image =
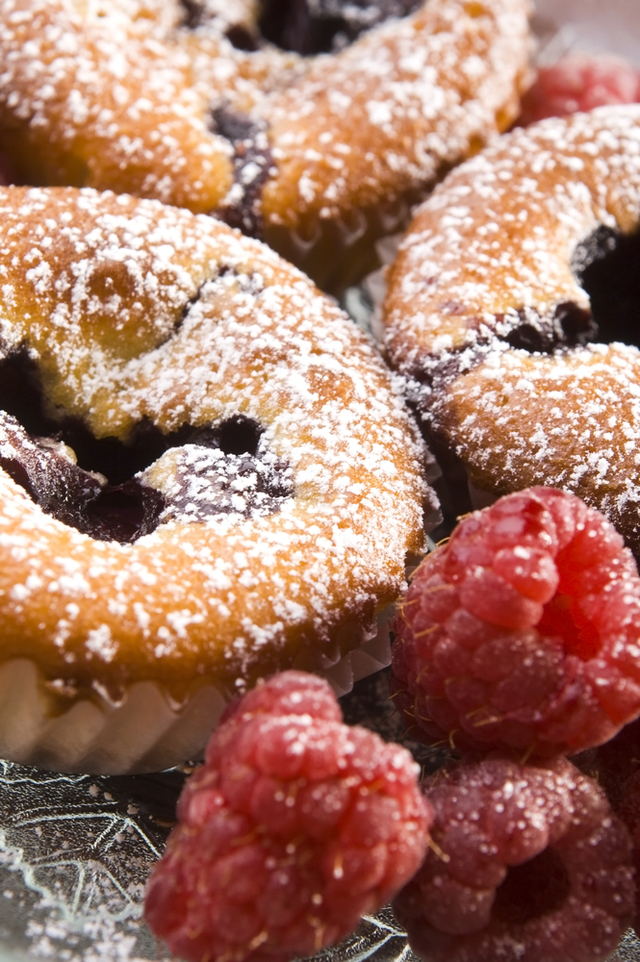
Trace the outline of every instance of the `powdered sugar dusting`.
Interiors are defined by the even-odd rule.
[[[198,429],[243,416],[259,424],[264,471],[283,465],[284,486],[276,510],[245,509],[209,514],[198,480],[224,466],[221,452],[196,445],[172,449],[145,473],[145,484],[187,486],[182,506],[134,544],[97,541],[47,515],[4,472],[0,473],[0,591],[3,597],[3,652],[35,658],[48,676],[110,685],[151,676],[179,695],[196,676],[215,676],[230,688],[290,662],[312,645],[329,654],[359,643],[362,623],[396,594],[402,583],[405,551],[421,548],[424,487],[420,462],[424,452],[394,384],[368,342],[335,306],[271,251],[208,218],[129,197],[69,189],[29,190],[7,187],[0,195],[3,229],[0,253],[3,353],[8,357],[24,346],[39,369],[51,411],[80,417],[97,437],[116,437],[126,442],[137,423],[148,420],[166,434],[188,425]],[[242,474],[230,455],[222,472],[231,498],[243,499]],[[182,482],[182,468],[194,457],[204,471]],[[183,466],[173,477],[167,460],[178,457]],[[194,513],[198,523],[181,523]]]
[[[628,234],[637,229],[640,212],[640,106],[605,107],[567,120],[553,119],[516,132],[453,172],[417,215],[391,273],[386,309],[389,348],[394,365],[416,377],[415,390],[430,428],[462,459],[474,486],[497,494],[534,484],[554,484],[579,494],[589,503],[601,508],[625,535],[636,551],[640,549],[640,479],[637,442],[640,430],[638,403],[639,350],[619,344],[578,346],[562,324],[569,316],[588,334],[589,300],[573,272],[585,266],[577,261],[586,241],[600,225]],[[528,350],[511,346],[525,335],[535,346]]]
[[[194,82],[188,55],[164,40],[177,26],[180,4],[139,3],[134,0],[85,4],[56,0],[5,0],[0,8],[0,45],[3,67],[0,85],[0,118],[14,132],[6,147],[14,156],[15,166],[33,182],[102,186],[155,197],[202,211],[210,210],[231,186],[230,144],[208,130],[208,96]]]
[[[185,8],[176,0],[115,0],[111,3],[70,0],[2,0],[0,7],[0,127],[7,136],[3,144],[28,183],[60,183],[128,191],[204,212],[237,205],[255,172],[245,165],[234,179],[232,143],[217,133],[216,114],[221,108],[267,128],[272,170],[256,209],[268,225],[285,225],[309,236],[318,219],[348,219],[349,212],[430,184],[441,168],[467,155],[515,118],[528,67],[530,3],[526,0],[429,0],[416,14],[382,23],[337,55],[302,58],[267,45],[251,53],[235,49],[224,34],[233,24],[256,33],[252,4],[205,3],[194,29],[185,27]]]
[[[599,508],[624,532],[634,549],[640,540],[640,353],[637,348],[620,344],[596,345],[548,356],[518,351],[489,355],[483,363],[451,386],[449,395],[435,404],[436,419],[455,435],[454,447],[471,466],[471,475],[480,488],[501,493],[530,485],[550,483],[576,493]]]
[[[164,493],[168,504],[159,517],[160,523],[173,520],[183,523],[201,522],[211,515],[238,513],[252,517],[256,514],[264,514],[282,508],[282,499],[293,495],[289,471],[284,464],[279,464],[271,451],[265,449],[263,458],[225,453],[219,449],[196,444],[185,444],[166,453],[141,475],[141,481]]]
[[[315,217],[330,218],[357,207],[371,205],[432,182],[443,167],[456,163],[505,127],[516,116],[518,94],[525,80],[530,44],[528,24],[529,4],[524,0],[499,0],[485,5],[459,0],[430,0],[413,16],[390,22],[367,34],[337,56],[318,58],[293,86],[273,94],[258,109],[271,123],[271,137],[278,173],[265,187],[264,201],[267,218],[294,228],[308,227]]]

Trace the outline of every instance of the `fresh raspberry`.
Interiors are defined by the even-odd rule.
[[[393,623],[395,635],[391,691],[414,736],[429,742],[447,741],[454,748],[479,751],[506,746],[520,748],[539,756],[575,752],[608,740],[626,723],[640,714],[640,580],[633,557],[607,519],[573,495],[546,488],[533,488],[501,498],[495,504],[462,520],[448,543],[426,558],[417,571]]]
[[[613,56],[588,56],[581,53],[566,56],[552,66],[539,68],[535,82],[523,97],[519,122],[522,126],[552,116],[566,116],[579,111],[587,111],[600,106],[640,102],[640,72],[624,59]]]
[[[174,954],[191,962],[223,960],[270,962],[311,954],[342,938],[355,928],[362,914],[377,910],[414,874],[424,855],[431,812],[417,785],[418,768],[407,751],[360,727],[347,727],[328,684],[313,676],[290,670],[266,682],[235,704],[209,742],[204,764],[187,783],[178,804],[179,824],[168,841],[167,851],[150,880],[146,901],[146,918],[156,934],[165,939]]]
[[[504,757],[494,757],[439,771],[426,782],[425,791],[434,809],[431,847],[419,872],[396,898],[393,905],[397,918],[407,929],[412,949],[430,962],[570,962],[593,962],[604,959],[615,949],[633,913],[634,885],[629,836],[624,824],[611,811],[602,789],[563,758],[526,766]]]

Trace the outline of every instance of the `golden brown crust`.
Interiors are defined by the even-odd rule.
[[[590,335],[590,302],[578,279],[593,253],[588,243],[599,229],[628,235],[637,230],[640,218],[640,106],[602,109],[516,131],[452,173],[418,212],[391,272],[385,310],[389,353],[394,365],[416,379],[414,389],[430,431],[463,462],[471,483],[483,491],[498,495],[533,484],[553,484],[571,491],[603,510],[624,534],[636,552],[640,551],[640,429],[638,348],[615,344],[581,344]]]
[[[190,428],[214,431],[240,417],[259,427],[256,462],[240,476],[228,473],[236,455],[206,441],[179,439],[136,478],[167,500],[156,529],[129,543],[97,539],[47,514],[4,470],[0,470],[0,630],[2,658],[33,657],[50,681],[59,680],[84,693],[96,682],[110,690],[141,680],[156,680],[179,698],[198,680],[212,679],[228,693],[315,650],[328,660],[360,642],[363,625],[378,606],[390,602],[403,582],[405,552],[421,548],[423,499],[427,496],[420,463],[424,453],[395,388],[365,337],[303,277],[268,249],[213,220],[148,201],[87,190],[6,188],[0,192],[2,227],[0,314],[4,364],[26,352],[42,383],[49,413],[63,428],[70,416],[81,420],[96,437],[132,442],[138,424],[154,425],[162,435]],[[268,498],[245,494],[261,471],[279,470],[284,480]],[[0,457],[5,467],[13,462],[9,422],[2,415]],[[226,491],[223,508],[210,507],[210,478]]]
[[[590,346],[550,356],[515,351],[502,355],[497,365],[487,361],[445,387],[436,405],[438,429],[452,441],[467,466],[469,479],[476,488],[499,495],[534,485],[550,485],[571,491],[604,512],[637,552],[640,545],[640,500],[637,493],[640,476],[640,406],[637,393],[640,382],[640,357],[637,349],[620,344]]]
[[[338,55],[305,59],[270,48],[251,53],[235,50],[214,23],[191,32],[180,26],[179,2],[120,0],[109,5],[68,0],[4,0],[0,7],[0,58],[5,66],[0,89],[0,126],[7,151],[26,181],[106,188],[154,197],[199,212],[234,207],[242,198],[244,173],[232,181],[232,144],[214,132],[216,109],[248,114],[253,123],[265,127],[272,173],[250,202],[267,227],[283,226],[309,239],[324,221],[349,222],[352,212],[430,185],[440,171],[476,150],[513,120],[527,69],[529,0],[494,0],[489,4],[466,0],[430,0],[416,14],[374,29]]]
[[[280,93],[274,93],[259,110],[268,122],[278,170],[265,187],[263,200],[266,223],[283,224],[309,237],[319,218],[347,218],[354,209],[369,207],[431,184],[441,172],[477,150],[514,121],[519,108],[519,96],[528,75],[528,3],[499,0],[487,5],[458,0],[430,0],[413,16],[370,32],[330,61],[320,57],[304,74]]]
[[[188,58],[173,55],[152,32],[142,33],[138,20],[130,23],[121,16],[97,17],[92,25],[81,14],[82,7],[57,0],[34,2],[18,0],[3,5],[0,23],[0,46],[7,71],[0,107],[3,147],[19,174],[29,183],[106,187],[156,198],[199,212],[211,211],[232,185],[232,169],[229,144],[206,129],[208,105],[206,95],[195,87]]]

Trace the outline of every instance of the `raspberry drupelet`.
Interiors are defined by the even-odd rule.
[[[613,814],[602,789],[563,758],[526,766],[504,756],[468,761],[440,771],[427,780],[424,789],[434,809],[431,847],[419,872],[395,899],[393,907],[400,922],[407,928],[412,949],[428,962],[598,962],[614,951],[632,916],[635,890],[629,835],[622,821]]]
[[[501,747],[516,748],[537,757],[571,753],[603,743],[640,713],[640,580],[633,557],[610,522],[575,496],[550,488],[531,488],[505,497],[460,521],[450,540],[425,559],[416,572],[393,623],[394,633],[392,694],[413,736],[432,744],[443,741],[460,750],[486,751]]]
[[[426,849],[431,812],[418,787],[418,767],[405,749],[385,742],[368,730],[343,724],[340,708],[328,684],[315,676],[291,670],[266,681],[230,708],[208,744],[204,765],[188,780],[178,805],[179,824],[170,837],[165,855],[150,878],[146,901],[146,918],[154,933],[166,941],[174,955],[192,962],[278,962],[310,954],[343,938],[356,927],[362,914],[377,910],[405,884],[420,865]]]

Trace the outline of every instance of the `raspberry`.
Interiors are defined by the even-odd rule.
[[[535,82],[523,97],[519,124],[525,125],[552,116],[565,116],[580,111],[587,111],[599,106],[640,102],[640,72],[622,58],[611,56],[592,56],[574,54],[568,55],[552,66],[539,68]]]
[[[627,722],[640,715],[640,580],[633,557],[607,519],[573,495],[546,488],[533,488],[501,498],[495,504],[462,520],[448,543],[426,558],[418,570],[395,618],[392,693],[414,735],[428,742],[449,741],[452,747],[480,751],[503,747],[518,747],[538,756],[575,752],[608,740]]]
[[[479,762],[471,761],[434,773],[424,787],[433,808],[432,845],[419,872],[392,903],[398,920],[407,928],[411,947],[430,962],[593,962],[606,958],[615,948],[633,913],[634,887],[629,835],[622,821],[613,814],[600,787],[563,758],[526,766],[505,757],[491,757]]]
[[[155,933],[166,940],[172,952],[190,962],[221,960],[271,962],[314,953],[354,930],[362,914],[377,910],[413,875],[423,858],[431,812],[417,785],[418,768],[407,751],[362,728],[345,726],[334,695],[326,681],[292,670],[270,679],[232,706],[207,747],[205,763],[187,783],[178,804],[179,824],[168,841],[167,852],[151,876],[146,899],[146,918]]]

